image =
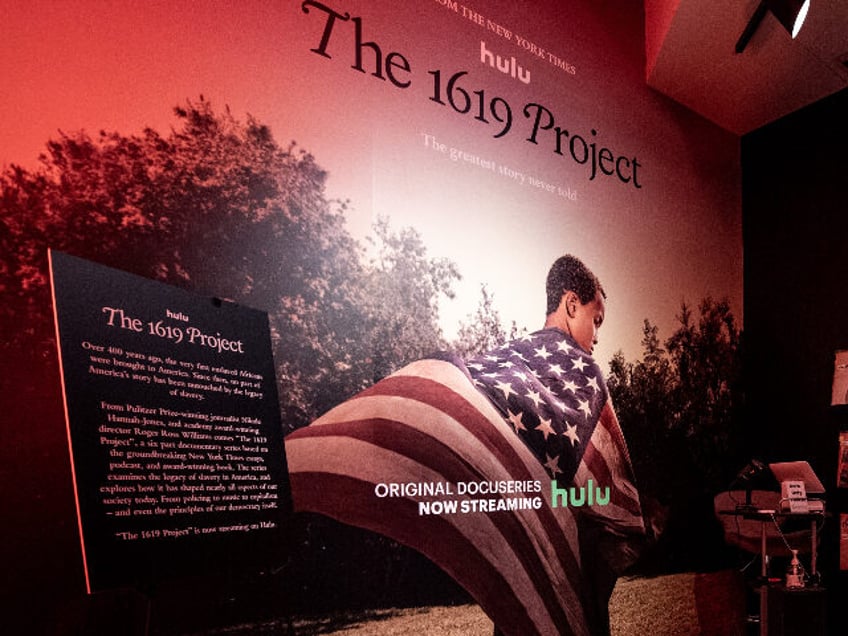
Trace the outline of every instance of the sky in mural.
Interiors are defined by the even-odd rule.
[[[557,2],[555,10],[541,11],[516,2],[432,0],[398,3],[343,0],[172,3],[106,1],[7,3],[0,27],[0,70],[4,87],[0,103],[0,164],[33,167],[47,140],[62,131],[137,133],[149,126],[165,133],[175,122],[171,108],[204,95],[218,110],[226,105],[239,120],[250,114],[269,126],[281,146],[294,139],[328,171],[327,196],[349,201],[348,227],[363,238],[376,218],[387,215],[394,227],[415,226],[433,255],[451,258],[464,276],[455,299],[443,306],[446,335],[477,306],[480,284],[486,284],[504,321],[535,330],[544,321],[544,275],[556,256],[577,253],[601,277],[608,294],[608,314],[596,355],[603,363],[619,348],[631,359],[639,355],[642,321],[647,317],[669,336],[682,301],[727,297],[741,320],[742,258],[738,140],[645,86],[640,3]]]

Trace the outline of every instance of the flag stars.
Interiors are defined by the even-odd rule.
[[[572,447],[581,442],[577,433],[577,429],[576,425],[566,423],[566,429],[563,435],[568,438],[572,442]]]
[[[508,399],[510,395],[518,395],[514,390],[509,382],[499,381],[495,383],[495,388],[503,393],[504,399]]]
[[[577,392],[578,388],[577,384],[572,380],[566,380],[563,384],[563,389],[570,392],[573,394]]]
[[[583,456],[585,449],[583,438],[590,439],[606,392],[603,377],[591,357],[562,334],[548,330],[515,340],[492,356],[481,355],[468,365],[471,375],[502,412],[506,424],[523,439],[548,473],[555,478],[571,475]]]
[[[553,396],[550,397],[551,402],[551,406],[552,406],[554,410],[561,413],[565,411],[566,405],[560,400]]]
[[[546,441],[551,434],[556,435],[556,432],[552,426],[551,420],[539,417],[540,423],[536,430],[542,433]]]
[[[526,431],[527,429],[523,421],[523,413],[519,411],[518,413],[514,413],[510,410],[508,410],[508,417],[509,421],[513,426],[514,430],[519,431],[519,430]]]
[[[546,454],[547,459],[548,460],[544,463],[552,477],[556,478],[556,475],[563,472],[559,466],[559,455],[552,457]]]
[[[562,376],[565,372],[562,368],[560,364],[552,364],[550,365],[549,366],[549,372],[557,376]]]
[[[560,340],[557,344],[557,349],[562,352],[567,353],[569,353],[572,349],[572,347],[564,340]]]
[[[543,345],[534,351],[536,357],[546,360],[553,354],[548,351],[546,347]]]
[[[532,391],[528,391],[525,395],[527,399],[533,402],[534,406],[538,409],[543,402],[543,400],[539,392]]]

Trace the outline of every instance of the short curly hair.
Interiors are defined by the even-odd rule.
[[[549,270],[546,282],[547,306],[547,315],[554,313],[559,306],[563,295],[567,291],[572,291],[576,293],[581,303],[585,304],[593,300],[599,291],[604,299],[606,294],[598,279],[576,256],[566,255],[557,259]]]

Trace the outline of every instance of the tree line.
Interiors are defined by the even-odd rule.
[[[357,241],[345,227],[348,202],[328,199],[325,190],[327,175],[311,154],[294,143],[279,145],[269,128],[250,116],[244,122],[201,98],[174,109],[177,124],[167,135],[148,128],[137,134],[74,132],[49,141],[35,170],[12,165],[0,171],[0,319],[3,401],[22,406],[36,398],[44,374],[57,374],[46,258],[48,247],[206,295],[226,298],[269,313],[282,417],[287,430],[293,430],[409,362],[449,347],[466,356],[497,346],[520,332],[517,325],[505,328],[486,287],[481,289],[478,307],[460,327],[456,341],[447,342],[439,325],[440,305],[452,297],[461,273],[451,260],[431,257],[418,232],[411,228],[395,228],[385,219],[378,220],[366,242]],[[677,331],[663,344],[655,327],[644,321],[643,360],[629,362],[618,352],[610,362],[609,387],[630,447],[640,485],[665,505],[678,506],[694,491],[701,496],[718,488],[738,460],[741,334],[726,303],[705,299],[695,312],[683,304]],[[388,567],[398,572],[397,555],[392,550]]]
[[[647,567],[708,570],[720,566],[721,558],[732,557],[725,549],[713,506],[714,495],[730,488],[738,470],[750,459],[745,454],[749,446],[744,429],[744,394],[742,382],[743,335],[726,300],[717,301],[708,297],[701,301],[696,312],[686,303],[682,302],[675,331],[663,343],[656,326],[646,319],[643,324],[642,359],[630,362],[619,352],[611,359],[608,384],[628,445],[643,502],[660,516],[663,533],[657,557]]]
[[[439,304],[454,296],[452,285],[461,278],[457,267],[451,260],[431,257],[416,230],[392,227],[386,219],[377,220],[365,244],[354,239],[345,227],[346,202],[329,200],[325,193],[326,174],[311,154],[292,143],[281,147],[268,128],[252,118],[240,123],[227,109],[219,113],[203,98],[174,109],[179,125],[166,136],[150,128],[135,136],[102,131],[95,137],[80,131],[50,140],[35,171],[12,165],[0,173],[0,287],[5,301],[0,307],[3,359],[36,370],[54,360],[46,253],[48,247],[210,296],[220,297],[269,312],[284,422],[289,429],[302,426],[336,404],[407,363],[448,346],[439,325]],[[497,314],[487,307],[487,325],[466,324],[456,347],[465,351],[486,342],[487,329],[500,334]]]

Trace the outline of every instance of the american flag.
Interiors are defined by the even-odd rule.
[[[506,636],[590,634],[583,606],[584,585],[575,508],[550,506],[551,473],[515,432],[491,401],[474,384],[466,368],[448,360],[428,359],[411,364],[285,438],[294,510],[321,513],[342,522],[375,531],[423,553],[464,587]],[[586,435],[580,461],[573,472],[575,483],[592,478],[599,484],[614,484],[618,494],[592,514],[609,517],[607,523],[628,533],[641,529],[637,495],[630,479],[627,484],[615,481],[629,474],[629,460],[611,408],[602,405],[593,428],[583,421],[577,435]],[[459,484],[495,484],[500,483],[541,484],[541,492],[487,495],[496,498],[540,496],[545,505],[492,512],[445,511],[440,514],[422,513],[422,503],[450,500],[470,501],[484,496],[459,495]],[[451,494],[422,495],[417,486],[440,484]],[[399,496],[385,496],[389,484],[405,485]]]
[[[590,477],[594,486],[610,487],[611,509],[592,508],[592,512],[621,530],[642,529],[642,514],[626,443],[613,409],[602,373],[593,358],[582,350],[571,337],[558,328],[548,328],[525,336],[469,361],[467,367],[477,387],[485,394],[546,469],[550,477],[564,486],[587,487]]]

